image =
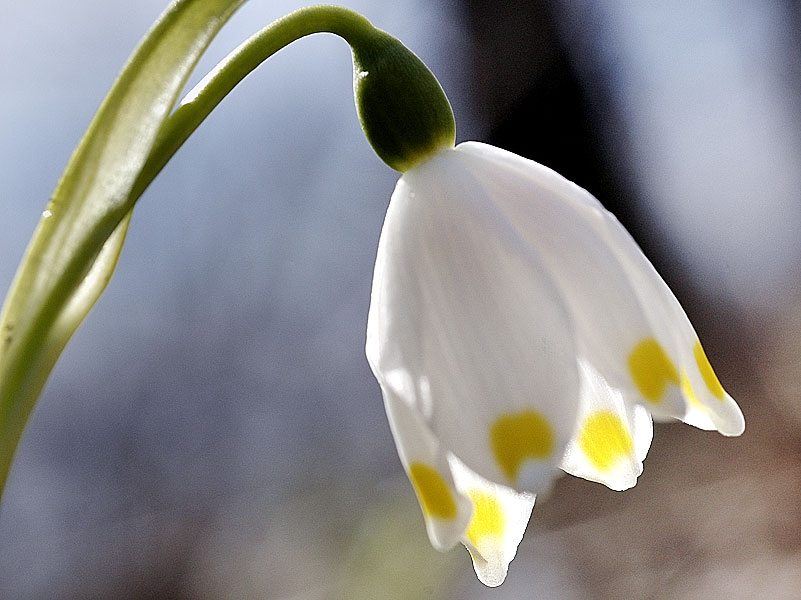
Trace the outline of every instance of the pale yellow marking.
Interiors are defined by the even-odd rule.
[[[544,416],[537,411],[528,410],[517,413],[504,415],[497,419],[491,428],[490,437],[492,447],[496,461],[504,475],[512,482],[516,481],[519,469],[524,462],[531,459],[540,460],[550,458],[554,450],[555,442],[553,429]]]
[[[708,389],[715,397],[722,401],[725,396],[725,392],[709,362],[707,357],[699,340],[694,347],[694,356],[700,372]]]
[[[481,540],[489,536],[499,539],[503,536],[506,524],[506,517],[501,503],[496,495],[477,488],[469,491],[468,495],[473,503],[473,514],[466,533],[468,540],[479,549]]]
[[[646,338],[637,345],[629,355],[628,364],[633,381],[644,398],[653,403],[658,403],[662,401],[668,384],[680,385],[679,376],[675,366],[661,345],[653,338]]]
[[[689,378],[685,372],[682,372],[681,377],[681,387],[684,397],[688,400],[690,404],[698,408],[706,410],[706,408],[698,399],[693,389]]]
[[[634,451],[634,443],[630,432],[619,416],[610,410],[601,410],[592,413],[586,418],[582,426],[579,441],[579,446],[586,457],[594,467],[603,472],[608,471],[616,465],[619,461],[632,455]]]
[[[458,510],[455,499],[448,485],[441,475],[433,467],[421,462],[414,462],[409,465],[409,477],[416,492],[425,515],[445,520],[450,520],[456,518]]]

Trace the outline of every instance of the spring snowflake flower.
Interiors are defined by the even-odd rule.
[[[378,248],[367,331],[367,357],[381,388],[399,456],[418,496],[432,545],[445,550],[460,541],[469,549],[479,579],[490,587],[501,584],[528,522],[536,494],[546,492],[560,470],[622,490],[634,486],[652,438],[652,419],[677,419],[731,436],[744,432],[743,414],[716,378],[693,329],[678,301],[619,222],[590,194],[544,166],[491,146],[470,141],[441,151],[403,174],[391,199]]]

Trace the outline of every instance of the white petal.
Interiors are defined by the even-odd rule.
[[[673,386],[680,391],[682,401],[681,407],[666,414],[705,429],[716,429],[725,435],[735,436],[743,433],[745,425],[742,413],[735,401],[724,391],[707,359],[692,325],[675,296],[623,227],[616,221],[608,223],[606,238],[617,253],[622,266],[626,271],[648,315],[655,337],[664,348],[669,357],[677,363],[678,384]]]
[[[551,272],[571,310],[577,337],[578,353],[601,373],[607,384],[621,391],[627,404],[642,403],[657,419],[678,418],[697,426],[718,430],[727,435],[740,435],[745,425],[738,406],[722,389],[698,345],[696,334],[676,298],[621,224],[587,192],[547,168],[518,156],[484,144],[468,142],[456,149],[472,159],[468,166],[497,201],[500,209],[522,238],[534,247],[546,268]],[[527,188],[531,201],[524,202]]]
[[[623,249],[611,246],[607,230],[618,221],[587,192],[546,167],[503,150],[475,142],[468,142],[456,147],[464,155],[469,167],[496,201],[505,218],[537,253],[546,269],[551,274],[571,312],[575,330],[577,352],[601,373],[608,384],[622,391],[625,401],[632,406],[643,399],[631,375],[627,359],[639,343],[654,336],[653,326],[632,280],[620,260],[620,252],[640,252],[633,241]],[[654,411],[671,415],[682,410],[684,405],[680,395],[665,391],[652,401]]]
[[[565,471],[573,475],[602,483],[614,490],[624,490],[634,486],[643,469],[642,463],[650,446],[653,434],[651,417],[642,406],[626,404],[620,391],[610,386],[589,363],[581,360],[582,388],[581,404],[576,435],[568,446],[562,466]]]
[[[745,430],[745,420],[739,407],[730,395],[723,389],[706,357],[700,342],[696,338],[691,360],[686,351],[683,357],[685,368],[683,372],[682,389],[686,403],[686,412],[681,418],[683,422],[705,429],[715,429],[726,436],[740,436]]]
[[[379,245],[368,324],[368,358],[376,375],[401,372],[410,383],[394,391],[428,423],[440,443],[483,477],[537,493],[548,487],[574,428],[579,394],[573,330],[566,306],[539,258],[497,209],[494,198],[462,163],[460,153],[449,149],[407,173],[399,181],[389,207]]]
[[[533,494],[515,492],[510,488],[492,483],[472,472],[457,459],[452,458],[451,463],[456,484],[459,490],[473,502],[473,515],[469,526],[466,530],[462,541],[470,553],[478,579],[486,585],[492,587],[500,585],[505,579],[509,563],[513,560],[528,523],[535,499]]]
[[[459,541],[468,525],[472,511],[472,504],[455,486],[451,473],[451,468],[437,441],[421,420],[418,414],[393,392],[393,387],[380,380],[388,418],[401,461],[412,483],[425,518],[427,531],[432,545],[439,550],[449,550]]]

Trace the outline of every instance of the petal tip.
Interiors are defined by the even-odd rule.
[[[508,564],[496,560],[490,561],[485,560],[475,552],[468,549],[473,562],[474,569],[477,577],[481,583],[488,587],[498,587],[504,582],[508,571]]]

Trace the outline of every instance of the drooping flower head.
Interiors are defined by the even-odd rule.
[[[682,307],[624,228],[592,195],[544,166],[491,146],[469,141],[441,151],[403,174],[391,199],[378,248],[367,331],[367,358],[380,384],[399,455],[418,496],[433,546],[445,550],[460,541],[470,550],[479,579],[489,585],[500,585],[525,529],[537,493],[546,491],[561,470],[621,490],[634,486],[652,438],[652,420],[676,419],[728,435],[739,435],[745,427],[740,409],[720,384]]]
[[[537,494],[547,491],[562,470],[621,491],[635,485],[652,438],[652,419],[674,419],[735,436],[744,430],[743,415],[717,380],[694,331],[678,301],[619,222],[587,192],[542,165],[488,145],[469,141],[454,147],[455,125],[447,97],[427,67],[396,39],[375,30],[354,38],[354,91],[361,124],[374,150],[387,164],[403,173],[391,198],[378,247],[367,330],[367,358],[380,385],[399,456],[417,494],[432,545],[445,550],[461,541],[469,550],[479,579],[492,587],[502,582],[525,529]]]

